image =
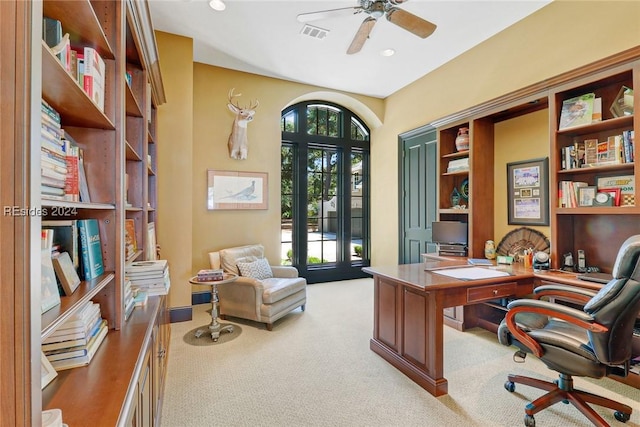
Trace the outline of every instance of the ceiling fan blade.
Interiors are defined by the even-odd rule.
[[[386,13],[387,20],[416,35],[422,38],[426,38],[434,32],[436,28],[436,25],[413,14],[397,7],[391,7]]]
[[[354,54],[360,51],[377,21],[374,17],[367,17],[362,23],[352,41],[352,42],[347,51],[347,54]]]
[[[297,15],[297,20],[302,23],[307,22],[328,18],[336,16],[341,16],[346,15],[350,13],[354,14],[362,11],[362,7],[358,6],[353,6],[355,7],[351,7],[332,9],[328,10],[304,13]]]

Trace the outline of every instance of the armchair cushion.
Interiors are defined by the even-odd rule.
[[[237,265],[241,276],[249,277],[261,280],[274,277],[272,271],[266,258],[260,258],[252,262],[238,262]]]
[[[255,245],[250,245],[225,249],[219,250],[221,268],[225,271],[241,275],[237,265],[239,259],[243,257],[242,262],[252,261],[256,259],[264,257],[264,248],[262,245],[254,244]]]

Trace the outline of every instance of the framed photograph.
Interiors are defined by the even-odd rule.
[[[53,367],[43,352],[41,352],[41,389],[43,389],[58,375],[57,372]]]
[[[613,202],[613,206],[620,206],[621,193],[621,189],[619,188],[598,188],[598,192],[603,193],[607,193],[610,195]]]
[[[268,174],[261,172],[248,172],[208,170],[207,175],[207,210],[240,209],[268,209]]]
[[[73,294],[81,282],[76,270],[73,265],[70,255],[66,252],[64,252],[52,259],[53,267],[66,296]]]
[[[549,225],[548,171],[548,158],[541,158],[526,161],[507,163],[508,213],[508,224],[525,225]]]
[[[587,186],[585,187],[578,187],[578,205],[583,207],[588,206],[593,206],[594,201],[597,191],[597,186]]]
[[[618,188],[620,189],[620,195],[618,198],[618,204],[615,206],[635,206],[635,179],[634,175],[623,175],[619,176],[596,176],[596,185],[599,191],[605,191],[609,189]]]

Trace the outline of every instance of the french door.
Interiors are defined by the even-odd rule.
[[[361,268],[369,264],[369,131],[357,117],[347,110],[332,104],[313,102],[293,105],[282,113],[282,174],[281,178],[282,238],[283,262],[297,267],[301,275],[310,283],[366,277]]]

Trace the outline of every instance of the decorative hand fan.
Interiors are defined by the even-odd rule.
[[[511,256],[518,261],[527,249],[532,249],[535,251],[533,252],[542,251],[550,254],[550,241],[544,234],[536,230],[526,227],[521,227],[508,232],[500,242],[497,248],[497,254]]]

